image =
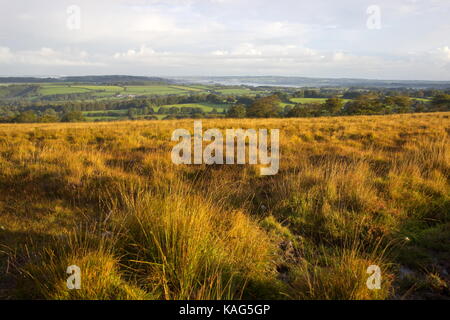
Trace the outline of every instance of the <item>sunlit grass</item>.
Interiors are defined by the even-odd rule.
[[[193,129],[193,120],[98,123],[0,125],[0,269],[5,276],[0,278],[0,298],[86,299],[375,299],[419,297],[423,294],[448,295],[448,278],[443,271],[450,260],[448,233],[450,205],[449,179],[450,175],[449,113],[345,117],[302,119],[237,119],[203,120],[203,128],[280,128],[280,172],[274,176],[260,177],[256,166],[175,166],[170,159],[172,130],[179,128]],[[74,264],[82,268],[82,290],[70,291],[66,288],[66,267]],[[382,289],[373,291],[366,287],[368,265],[379,265],[382,271]]]

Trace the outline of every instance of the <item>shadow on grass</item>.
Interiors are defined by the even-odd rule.
[[[0,300],[4,300],[17,299],[16,291],[21,288],[17,288],[18,280],[23,276],[20,271],[20,267],[26,264],[30,259],[30,254],[32,255],[29,250],[30,246],[37,247],[44,247],[55,241],[55,236],[43,233],[33,232],[20,232],[5,230],[0,230]]]

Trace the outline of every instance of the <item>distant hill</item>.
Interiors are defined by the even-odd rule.
[[[147,83],[158,84],[156,83],[166,84],[171,83],[171,80],[166,79],[157,77],[129,76],[125,75],[106,75],[102,76],[79,76],[57,77],[38,78],[36,77],[0,77],[0,83],[69,83],[73,82],[82,83],[109,84],[121,83],[132,84],[149,84]]]
[[[341,78],[321,78],[299,77],[263,76],[237,76],[215,77],[172,77],[168,78],[121,75],[103,75],[101,76],[83,76],[49,77],[44,78],[32,77],[0,77],[0,83],[78,83],[101,84],[123,84],[132,85],[165,84],[173,84],[177,83],[182,84],[209,84],[258,86],[265,87],[263,86],[298,87],[313,87],[318,88],[322,87],[371,88],[401,88],[424,89],[446,89],[450,88],[450,81],[405,80],[379,80],[363,79]]]
[[[450,88],[450,81],[403,80],[377,80],[363,79],[341,78],[320,78],[298,77],[263,76],[229,76],[225,77],[183,77],[173,78],[173,80],[183,83],[219,84],[226,85],[270,86],[299,87],[347,87],[370,88],[402,88],[425,89],[427,88],[442,89]]]

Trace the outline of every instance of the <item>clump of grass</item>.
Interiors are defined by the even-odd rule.
[[[383,250],[375,249],[371,253],[367,253],[363,248],[358,246],[358,241],[353,241],[350,247],[337,247],[333,248],[321,246],[308,248],[304,253],[304,258],[298,265],[293,268],[292,273],[291,292],[292,298],[298,299],[329,300],[351,300],[384,299],[388,298],[391,294],[391,290],[392,274],[389,273],[388,265],[386,264]],[[367,281],[370,275],[367,271],[370,265],[375,265],[381,267],[381,278],[382,280],[380,289],[369,289],[367,285]]]
[[[155,292],[163,299],[218,299],[239,298],[245,289],[246,282],[262,277],[270,277],[272,246],[268,237],[249,217],[239,212],[225,212],[204,198],[178,191],[172,190],[169,197],[149,193],[123,192],[124,206],[116,209],[116,223],[123,228],[123,244],[130,267],[139,275],[140,282],[150,291]]]
[[[262,228],[263,228],[276,237],[280,239],[286,239],[290,240],[295,238],[294,237],[291,232],[289,228],[285,226],[278,222],[274,216],[270,215],[262,220],[260,224],[261,224]]]
[[[149,299],[153,297],[138,287],[131,279],[124,279],[120,271],[120,260],[113,250],[111,243],[107,244],[103,239],[99,241],[91,239],[89,234],[83,237],[73,236],[63,239],[55,239],[59,244],[43,249],[38,249],[20,269],[21,273],[26,276],[19,281],[17,295],[22,298],[61,300],[88,300]],[[66,273],[68,267],[74,265],[80,268],[81,274],[81,289],[68,290],[67,281],[70,275]]]

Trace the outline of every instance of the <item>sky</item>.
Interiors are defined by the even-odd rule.
[[[259,76],[263,75],[411,80],[450,80],[450,0],[192,0],[14,0],[0,0],[0,76],[34,76],[101,75],[119,74],[149,76]]]

